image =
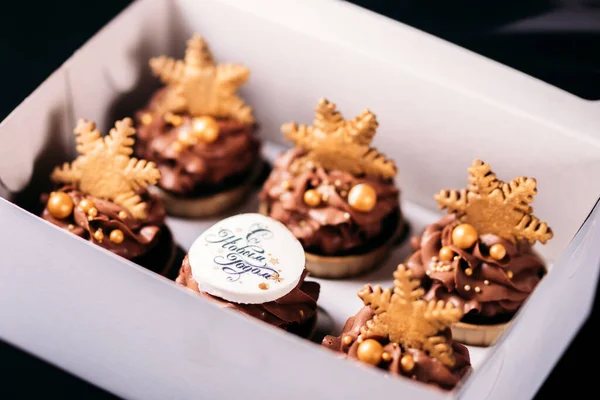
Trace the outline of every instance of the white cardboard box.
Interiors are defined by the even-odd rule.
[[[138,0],[83,46],[0,125],[0,337],[122,397],[132,399],[245,398],[375,398],[392,395],[410,399],[504,399],[531,398],[588,315],[594,295],[600,258],[599,197],[600,141],[595,133],[600,122],[599,105],[576,97],[540,81],[411,28],[341,1],[307,0]],[[206,36],[218,61],[242,62],[252,69],[250,82],[241,92],[256,111],[267,158],[273,158],[284,144],[279,128],[286,121],[311,122],[317,99],[324,96],[336,103],[347,117],[368,107],[375,112],[381,125],[374,143],[397,162],[404,209],[415,233],[439,216],[432,195],[442,188],[460,188],[466,184],[466,169],[475,157],[489,162],[502,180],[522,175],[537,177],[540,192],[534,203],[537,216],[551,224],[556,237],[538,250],[553,267],[515,318],[511,327],[493,348],[470,348],[475,371],[451,393],[337,358],[314,344],[228,310],[221,309],[165,279],[55,227],[10,202],[34,198],[46,185],[52,166],[75,156],[72,130],[78,117],[94,120],[104,132],[119,118],[142,106],[158,83],[149,75],[148,58],[162,54],[181,57],[187,39],[194,31]],[[332,318],[336,335],[347,317],[355,313],[361,304],[355,294],[365,282],[391,284],[391,270],[409,251],[407,244],[397,249],[384,267],[368,276],[344,281],[322,281],[321,306]],[[185,248],[212,222],[168,219],[179,244]],[[255,209],[257,203],[251,200],[235,213]]]

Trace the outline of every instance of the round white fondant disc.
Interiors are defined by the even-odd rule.
[[[234,215],[215,224],[200,235],[191,246],[188,255],[193,277],[202,291],[231,302],[250,304],[258,304],[276,300],[284,296],[296,287],[303,273],[305,265],[305,254],[302,246],[293,234],[281,223],[273,219],[256,213]]]

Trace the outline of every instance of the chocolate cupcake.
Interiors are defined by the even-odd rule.
[[[316,109],[316,118],[313,126],[299,125],[292,123],[283,125],[282,133],[297,146],[276,159],[273,169],[260,194],[261,212],[284,223],[301,242],[306,252],[307,268],[314,277],[339,278],[355,275],[372,268],[387,255],[392,245],[399,237],[404,227],[399,204],[399,191],[393,180],[397,173],[395,163],[370,146],[378,124],[374,114],[367,110],[349,121],[345,121],[332,103],[322,98]]]
[[[162,198],[169,214],[186,217],[202,217],[218,214],[232,207],[242,200],[260,173],[262,166],[259,154],[260,146],[255,134],[256,125],[251,109],[236,93],[239,87],[248,80],[249,71],[245,66],[230,64],[216,65],[205,41],[196,34],[189,40],[184,60],[176,60],[162,56],[149,61],[151,69],[166,85],[155,93],[146,107],[135,114],[139,124],[136,154],[140,157],[155,162],[161,174],[156,190]]]
[[[131,157],[135,131],[130,118],[117,122],[108,136],[103,138],[93,122],[80,120],[74,131],[77,136],[77,150],[80,154],[74,161],[54,169],[51,176],[52,181],[57,184],[56,190],[41,197],[45,207],[42,213],[42,218],[108,250],[158,273],[165,274],[175,258],[175,245],[170,231],[165,224],[165,210],[160,200],[148,193],[147,186],[155,183],[161,175],[153,163]]]
[[[421,296],[426,292],[419,286],[419,281],[413,278],[411,271],[400,264],[394,274],[394,288],[382,290],[380,286],[372,287],[368,285],[358,293],[365,305],[356,315],[348,319],[340,336],[326,336],[321,344],[327,348],[341,353],[346,357],[357,360],[383,370],[392,375],[404,376],[445,389],[453,389],[471,369],[469,352],[466,347],[453,341],[450,326],[462,318],[462,310],[444,301],[424,301]]]
[[[450,302],[465,311],[461,322],[453,327],[455,339],[468,344],[486,346],[492,344],[546,273],[545,263],[532,251],[532,245],[537,241],[544,243],[553,237],[552,230],[532,214],[531,204],[537,192],[536,179],[520,177],[508,183],[499,181],[488,164],[476,159],[469,169],[469,188],[461,190],[443,190],[434,197],[441,208],[447,208],[449,214],[437,222],[428,226],[422,235],[410,240],[415,253],[408,259],[407,266],[428,290],[424,298],[428,300],[441,300]]]
[[[307,338],[311,336],[315,329],[317,316],[317,304],[320,288],[318,283],[305,280],[307,274],[303,249],[295,237],[279,222],[259,214],[240,214],[220,221],[200,235],[191,247],[183,262],[176,282],[198,294],[227,308],[231,308],[272,325]]]

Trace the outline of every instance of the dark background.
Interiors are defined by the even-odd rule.
[[[600,100],[600,0],[453,0],[355,0],[354,3],[416,27],[520,70],[586,99]],[[5,78],[0,87],[0,121],[79,47],[131,1],[122,0],[102,1],[63,1],[54,3],[25,1],[3,4],[0,19],[0,75]],[[0,341],[0,399],[25,399],[40,396],[53,398],[116,399],[110,395]],[[599,354],[593,327],[600,319],[597,295],[593,314],[540,390],[536,399],[547,399],[551,394],[564,393],[574,394],[595,392],[595,369],[582,368],[582,363],[596,362]]]

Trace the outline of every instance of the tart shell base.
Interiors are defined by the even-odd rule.
[[[156,186],[150,188],[151,192],[161,198],[168,215],[177,217],[188,218],[201,218],[219,215],[241,203],[245,197],[252,189],[263,168],[263,163],[257,163],[247,178],[240,185],[206,197],[190,198],[175,196],[168,192]]]
[[[468,345],[486,347],[493,345],[503,332],[508,327],[509,323],[504,323],[492,325],[478,325],[461,322],[459,322],[452,327],[452,338],[456,341]]]
[[[403,219],[400,212],[399,220],[394,231],[380,246],[369,252],[344,256],[324,256],[306,252],[306,269],[310,272],[310,276],[319,278],[336,279],[353,277],[371,270],[375,268],[389,253],[392,247],[398,243],[409,231],[408,225]],[[261,202],[259,206],[259,212],[264,215],[268,215],[268,206],[265,202]]]

